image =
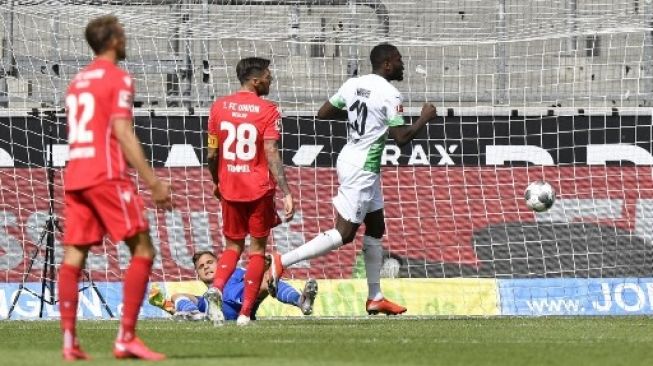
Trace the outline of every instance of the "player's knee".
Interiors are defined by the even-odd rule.
[[[373,238],[380,239],[382,238],[385,233],[385,225],[381,225],[381,226],[366,228],[365,233],[366,236],[369,236]]]
[[[151,260],[155,259],[156,253],[156,249],[151,245],[141,245],[143,246],[138,246],[134,248],[133,255],[135,257],[140,257],[147,258]]]
[[[354,240],[356,232],[355,231],[351,231],[351,232],[342,233],[342,232],[340,233],[342,237],[343,245],[346,244],[350,243]]]
[[[148,232],[143,232],[135,235],[125,240],[126,244],[129,246],[131,253],[133,257],[143,257],[152,260],[156,257],[156,249],[152,243]]]
[[[257,254],[264,254],[267,244],[267,236],[263,237],[252,237],[250,238],[250,242],[249,253],[252,254],[256,253]]]

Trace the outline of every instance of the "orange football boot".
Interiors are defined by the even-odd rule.
[[[366,305],[366,310],[369,315],[373,315],[381,313],[388,315],[398,315],[403,313],[407,311],[407,308],[394,303],[384,298],[380,300],[367,300]]]

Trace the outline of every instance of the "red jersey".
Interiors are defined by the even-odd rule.
[[[279,132],[281,116],[275,104],[261,98],[252,92],[240,91],[231,95],[223,97],[215,101],[211,108],[208,123],[209,147],[219,148],[218,170],[220,194],[225,200],[245,202],[256,200],[264,195],[274,193],[276,183],[268,168],[268,163],[264,150],[264,140],[279,140],[280,136]]]
[[[69,160],[65,169],[64,186],[66,191],[78,190],[94,186],[108,180],[127,180],[126,163],[118,141],[113,135],[111,125],[115,118],[122,117],[131,120],[133,115],[132,99],[134,92],[133,80],[129,74],[108,60],[97,59],[76,75],[69,85],[65,99],[67,118],[69,153]]]

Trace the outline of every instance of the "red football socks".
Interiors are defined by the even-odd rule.
[[[70,339],[74,339],[76,335],[76,318],[78,303],[78,299],[79,295],[78,290],[78,280],[81,268],[64,263],[60,267],[58,275],[58,281],[59,301],[61,317],[61,328],[63,333]]]
[[[240,257],[240,253],[234,250],[230,249],[226,249],[221,255],[217,265],[216,271],[214,275],[213,287],[218,288],[222,292],[225,285],[233,273]]]
[[[120,341],[127,342],[131,341],[135,335],[135,328],[140,308],[145,295],[146,288],[148,283],[153,262],[151,259],[143,257],[133,257],[131,261],[130,265],[125,274],[123,286],[123,308],[121,320],[121,324],[118,338]]]
[[[263,254],[251,254],[249,257],[249,262],[246,268],[245,278],[244,276],[245,283],[243,303],[240,314],[250,317],[251,312],[259,293],[261,284],[265,270],[265,258]]]

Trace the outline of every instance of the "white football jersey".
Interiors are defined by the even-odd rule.
[[[348,112],[348,142],[339,154],[339,161],[344,161],[353,166],[368,171],[378,173],[380,172],[381,159],[386,143],[388,127],[399,126],[404,124],[403,114],[402,97],[398,90],[384,78],[375,74],[370,74],[347,80],[329,100],[332,105],[340,109],[346,108]]]

